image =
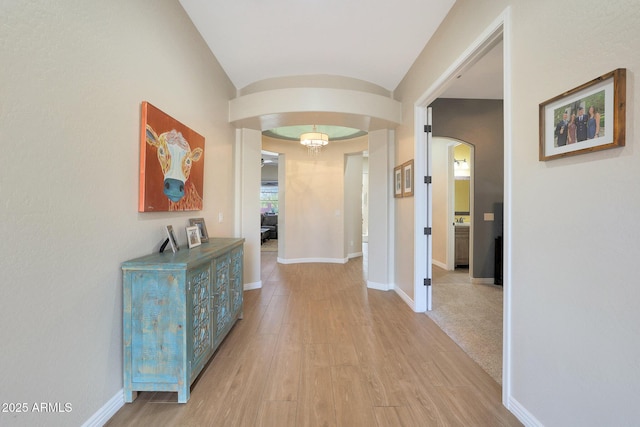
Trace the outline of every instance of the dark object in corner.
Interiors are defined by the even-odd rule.
[[[500,236],[495,239],[495,267],[494,280],[494,284],[503,286],[503,247],[502,236]]]
[[[159,250],[159,253],[163,253],[165,249],[169,242],[169,238],[166,238],[164,242],[162,244]]]
[[[261,214],[261,228],[265,228],[269,229],[268,239],[278,239],[278,215],[274,214]]]

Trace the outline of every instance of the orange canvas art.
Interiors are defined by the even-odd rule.
[[[142,105],[140,147],[140,171],[139,212],[176,211],[185,211],[202,210],[203,206],[204,145],[205,141],[204,137],[145,101]]]

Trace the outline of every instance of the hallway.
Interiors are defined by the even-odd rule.
[[[361,257],[344,264],[300,264],[284,265],[276,263],[277,252],[263,252],[262,257],[263,288],[245,292],[244,318],[237,323],[201,376],[192,387],[191,400],[186,404],[177,404],[175,393],[140,393],[137,400],[121,409],[107,425],[112,426],[160,425],[167,426],[346,426],[443,426],[447,425],[506,426],[520,425],[517,419],[501,405],[501,387],[474,362],[428,317],[421,313],[415,313],[393,292],[368,290],[363,279]]]

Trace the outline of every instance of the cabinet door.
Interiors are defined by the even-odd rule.
[[[130,347],[130,359],[124,362],[129,370],[129,383],[140,383],[175,384],[183,380],[187,374],[184,369],[187,361],[182,344],[185,340],[183,324],[186,318],[184,299],[184,276],[176,271],[152,271],[133,271],[126,283],[131,283],[131,303],[130,324],[125,324],[125,328],[130,328],[130,344],[126,340],[124,344]],[[133,390],[145,390],[134,386]]]
[[[243,300],[243,247],[239,247],[232,250],[231,255],[230,284],[231,294],[232,316],[234,320],[242,310]]]
[[[211,285],[212,281],[211,268],[211,263],[206,263],[189,271],[187,276],[191,312],[192,326],[191,332],[192,344],[190,361],[191,363],[191,381],[195,378],[201,370],[208,358],[212,349],[213,343],[213,337],[211,313]]]
[[[217,346],[224,336],[231,322],[229,284],[230,262],[230,255],[227,253],[215,259],[215,269],[214,296],[216,317],[214,339],[214,347]]]
[[[464,265],[469,265],[469,227],[456,227],[455,234],[455,266]]]

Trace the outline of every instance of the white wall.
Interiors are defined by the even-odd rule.
[[[367,275],[368,287],[385,290],[394,289],[393,277],[394,255],[392,243],[394,238],[392,227],[395,208],[392,195],[393,156],[395,132],[390,130],[380,130],[369,133],[369,199],[368,270]]]
[[[449,246],[449,236],[452,220],[449,216],[449,207],[450,201],[449,190],[450,182],[449,175],[453,175],[450,172],[449,155],[450,147],[454,142],[449,139],[434,137],[432,140],[432,175],[433,179],[432,190],[432,216],[433,220],[432,225],[433,229],[432,248],[433,253],[432,258],[433,263],[442,268],[448,268],[449,256],[448,252]]]
[[[363,156],[361,152],[357,154],[349,154],[345,156],[344,184],[345,188],[344,193],[345,225],[344,254],[349,258],[353,258],[358,256],[362,256],[362,241],[363,219],[362,211],[363,207],[362,199],[363,193]]]
[[[395,277],[393,281],[396,291],[405,296],[405,300],[410,299],[412,306],[415,300],[414,277],[414,261],[413,254],[414,240],[416,236],[412,227],[407,227],[408,224],[414,225],[414,197],[393,198],[394,215],[395,221],[394,245],[395,249]],[[402,153],[405,149],[396,149],[395,155],[391,157],[396,159],[395,166],[401,165],[405,162],[414,158],[412,153]],[[414,177],[414,187],[416,184],[415,175]]]
[[[0,379],[0,402],[69,402],[73,407],[71,413],[0,414],[0,425],[51,426],[81,425],[113,397],[122,399],[122,286],[120,265],[123,261],[157,250],[167,224],[175,226],[180,243],[185,244],[184,228],[190,217],[204,217],[210,236],[232,236],[234,223],[233,154],[234,130],[227,122],[228,102],[236,92],[176,0],[113,1],[105,2],[67,1],[0,2],[0,145],[3,153],[0,157],[0,269],[2,273]],[[137,213],[140,106],[145,99],[205,136],[204,210],[196,212],[176,213]],[[224,222],[216,221],[220,211]]]
[[[316,156],[309,156],[306,149],[294,141],[284,141],[263,136],[263,149],[284,154],[284,162],[285,180],[279,182],[279,188],[284,187],[286,206],[279,209],[286,217],[286,221],[279,221],[279,233],[282,229],[285,237],[279,236],[279,249],[278,260],[283,263],[308,262],[345,262],[347,258],[345,251],[345,197],[345,154],[365,151],[367,147],[367,137],[355,138],[351,140],[331,142]]]
[[[237,134],[236,148],[237,154],[236,159],[237,163],[236,168],[236,198],[238,202],[237,209],[241,219],[235,234],[245,237],[244,252],[244,266],[243,277],[245,290],[256,289],[262,287],[260,272],[261,245],[260,228],[260,195],[261,173],[260,163],[261,155],[261,142],[262,136],[260,132],[252,129],[238,129]]]
[[[635,147],[639,127],[634,100],[640,99],[640,90],[634,79],[640,67],[640,10],[635,0],[624,0],[606,3],[593,0],[561,2],[546,0],[536,2],[459,0],[394,94],[403,101],[403,117],[408,118],[397,131],[400,156],[413,146],[413,104],[494,20],[510,4],[512,17],[506,30],[512,79],[505,105],[511,112],[512,143],[505,153],[507,187],[511,186],[511,231],[510,277],[505,277],[505,286],[511,288],[511,312],[507,312],[511,346],[507,350],[510,382],[502,385],[511,391],[506,402],[529,425],[562,426],[638,425],[640,418],[636,405],[640,390],[640,312],[637,308],[640,295],[635,269],[639,250],[640,222],[634,219],[640,208],[640,192],[634,190],[640,180],[640,151]],[[538,104],[618,67],[628,68],[626,147],[546,162],[538,162]],[[399,217],[395,226],[404,227]]]

